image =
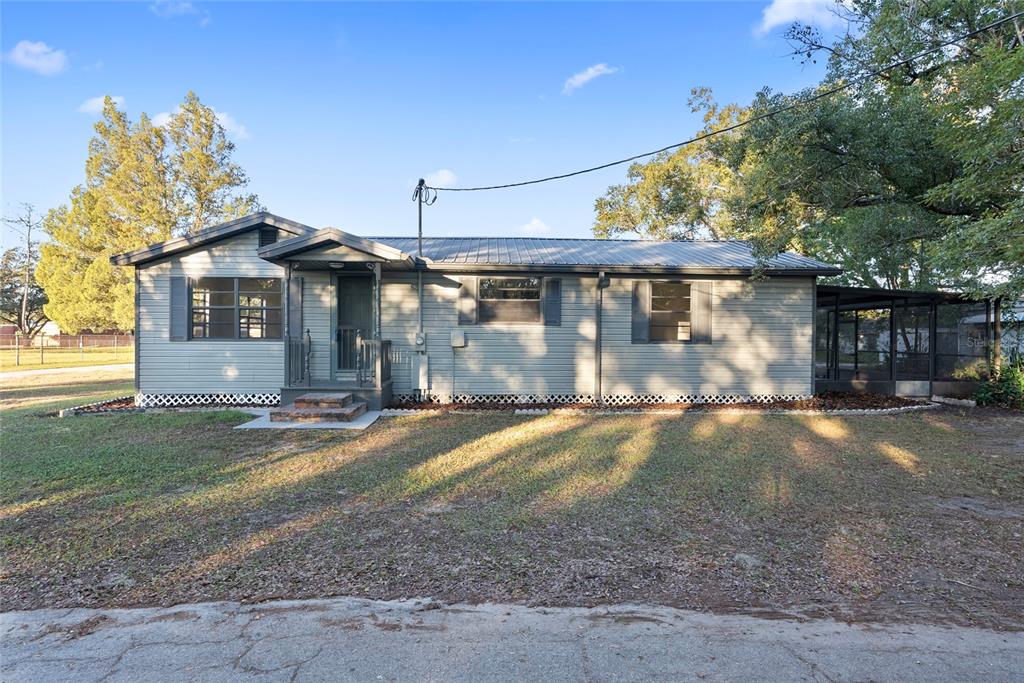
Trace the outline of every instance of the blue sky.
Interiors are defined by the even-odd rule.
[[[459,185],[493,184],[564,172],[663,146],[692,135],[701,125],[686,104],[692,86],[709,86],[722,101],[747,101],[762,86],[790,92],[816,83],[822,66],[804,66],[790,57],[782,33],[793,17],[829,22],[822,0],[761,2],[396,4],[316,3],[4,3],[2,9],[2,201],[5,214],[25,200],[44,210],[65,201],[71,188],[82,181],[88,140],[96,117],[88,101],[106,94],[122,97],[130,117],[171,111],[190,89],[222,115],[237,146],[235,158],[250,175],[250,187],[271,212],[320,227],[331,225],[363,235],[415,234],[415,207],[409,193],[419,175]],[[427,235],[489,235],[590,236],[595,197],[624,178],[625,166],[557,183],[488,193],[445,194],[426,212]]]

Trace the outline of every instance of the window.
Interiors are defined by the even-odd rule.
[[[651,342],[685,342],[691,340],[691,285],[685,283],[651,282],[651,300],[649,330],[649,338]]]
[[[280,339],[282,335],[282,304],[281,281],[275,278],[200,278],[194,281],[191,290],[191,338],[224,339]]]
[[[541,279],[536,277],[522,278],[483,279],[479,280],[478,315],[480,322],[541,322]]]

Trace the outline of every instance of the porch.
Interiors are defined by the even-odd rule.
[[[815,331],[815,389],[818,393],[826,391],[867,391],[908,396],[971,396],[978,381],[988,376],[992,343],[998,336],[999,302],[971,300],[953,293],[876,289],[819,285],[817,289]]]
[[[352,347],[354,367],[351,371],[339,371],[333,380],[314,379],[311,370],[311,361],[313,345],[310,330],[306,329],[299,339],[288,338],[286,359],[288,383],[281,388],[281,405],[292,404],[297,397],[313,392],[347,392],[366,403],[369,410],[379,410],[387,406],[392,401],[391,350],[391,340],[366,339],[359,335],[354,336]],[[343,345],[341,350],[334,353],[345,353]]]
[[[303,236],[261,248],[259,253],[262,258],[279,263],[286,268],[285,307],[286,311],[284,369],[285,384],[281,389],[282,404],[287,405],[303,394],[347,392],[366,404],[369,410],[378,410],[390,404],[392,393],[391,341],[383,338],[381,326],[381,281],[383,269],[404,270],[415,267],[415,259],[399,250],[328,227],[310,236]]]

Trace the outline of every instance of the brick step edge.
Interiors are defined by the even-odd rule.
[[[304,394],[298,397],[293,401],[296,408],[304,409],[311,408],[341,408],[351,404],[353,400],[353,394],[346,392],[342,393],[326,393],[322,394],[310,393]]]
[[[367,409],[367,404],[362,402],[354,402],[342,408],[308,408],[288,407],[271,410],[269,415],[271,422],[348,422],[365,413]]]

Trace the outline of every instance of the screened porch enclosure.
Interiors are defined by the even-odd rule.
[[[951,294],[824,286],[818,286],[815,331],[815,391],[840,390],[858,390],[914,396],[946,395],[967,396],[973,391],[975,383],[987,375],[989,349],[992,337],[994,311],[991,302],[966,300]]]

